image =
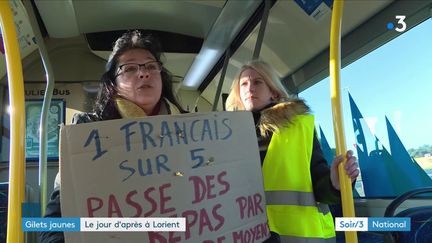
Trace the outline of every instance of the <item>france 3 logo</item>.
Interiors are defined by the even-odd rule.
[[[406,17],[405,15],[396,15],[395,18],[397,21],[396,27],[395,24],[392,22],[388,22],[386,25],[386,26],[388,30],[393,30],[393,29],[398,32],[403,32],[405,31],[407,26],[405,21]]]

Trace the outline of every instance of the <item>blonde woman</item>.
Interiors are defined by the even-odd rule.
[[[257,131],[266,197],[268,222],[272,237],[265,242],[305,242],[311,240],[330,240],[335,238],[335,234],[332,216],[326,204],[340,203],[339,181],[337,167],[343,160],[343,156],[339,156],[334,159],[331,168],[329,168],[321,150],[314,128],[314,118],[310,113],[309,107],[300,99],[290,99],[273,68],[263,61],[252,61],[241,68],[232,85],[226,104],[227,110],[245,110],[252,111]],[[359,174],[358,165],[352,151],[348,151],[346,155],[347,163],[344,169],[353,182]]]

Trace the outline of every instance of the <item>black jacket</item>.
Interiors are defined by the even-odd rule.
[[[46,208],[45,217],[62,217],[61,213],[60,194],[60,189],[55,189],[51,195],[48,203]],[[65,243],[64,236],[64,232],[40,232],[40,243]],[[89,122],[100,121],[97,116],[93,113],[75,113],[72,119],[72,124],[89,123]]]

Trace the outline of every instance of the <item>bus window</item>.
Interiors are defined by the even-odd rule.
[[[432,61],[432,50],[429,46],[430,34],[432,27],[432,20],[429,19],[341,70],[341,83],[344,120],[347,147],[357,152],[362,174],[356,185],[356,189],[360,196],[373,197],[393,197],[406,191],[421,187],[432,185],[432,150],[431,135],[432,113],[429,112],[432,102],[429,97],[432,86],[430,81]],[[329,92],[329,79],[327,78],[321,82],[300,93],[300,97],[305,99],[315,113],[317,132],[321,128],[326,139],[329,143],[330,147],[334,147],[334,140]],[[400,183],[401,177],[406,177],[408,183]]]

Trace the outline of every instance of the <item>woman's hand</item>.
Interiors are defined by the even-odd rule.
[[[351,178],[351,182],[354,182],[359,174],[357,159],[354,155],[353,157],[353,151],[349,150],[346,154],[346,159],[347,161],[344,168],[347,175]],[[333,160],[330,173],[331,182],[334,188],[338,190],[340,190],[339,176],[338,171],[338,165],[343,161],[343,157],[344,156],[340,155]]]

